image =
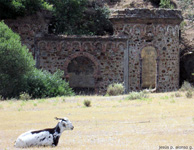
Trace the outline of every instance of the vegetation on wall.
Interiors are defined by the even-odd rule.
[[[58,71],[54,74],[44,71],[39,70],[35,68],[35,62],[31,54],[26,47],[27,46],[22,46],[19,35],[15,33],[10,29],[2,22],[0,22],[0,79],[0,95],[5,98],[17,97],[23,92],[30,94],[34,98],[49,97],[67,95],[72,95],[73,93],[69,86],[61,77],[63,74],[63,72]]]
[[[160,8],[165,8],[174,9],[174,5],[172,5],[170,0],[160,0]]]

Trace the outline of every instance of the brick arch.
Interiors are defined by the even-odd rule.
[[[93,74],[96,79],[100,76],[100,65],[97,59],[92,55],[86,52],[79,52],[75,53],[68,57],[65,62],[64,67],[65,67],[64,69],[65,73],[65,77],[68,78],[68,66],[71,61],[75,58],[78,57],[82,57],[80,56],[85,57],[86,57],[90,59],[94,64],[95,66],[94,70],[94,74]]]
[[[148,34],[149,33],[149,29],[151,29],[151,33],[154,35],[156,35],[156,29],[154,25],[146,25],[144,28],[144,32],[143,30],[144,33],[142,34]]]
[[[132,30],[132,34],[136,35],[136,29],[139,28],[140,33],[139,34],[140,36],[143,32],[143,29],[141,25],[137,24],[139,25],[134,25]]]
[[[166,33],[166,26],[164,25],[157,25],[156,28],[156,34],[161,34],[161,32],[164,36]],[[160,31],[160,28],[164,30],[162,31]]]

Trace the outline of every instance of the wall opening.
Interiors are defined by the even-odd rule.
[[[157,74],[157,60],[156,62],[157,57],[157,53],[154,47],[150,46],[148,46],[144,48],[143,49],[141,53],[142,65],[141,79],[142,79],[141,85],[142,89],[150,89],[148,88],[154,89],[156,88]]]
[[[88,57],[80,56],[71,60],[69,64],[67,69],[69,77],[69,81],[70,87],[72,87],[75,92],[75,93],[80,94],[94,94],[95,90],[95,82],[94,73],[95,65]]]

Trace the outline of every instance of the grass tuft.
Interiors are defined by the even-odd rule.
[[[132,92],[127,96],[126,100],[137,100],[135,99],[145,100],[147,97],[148,99],[148,97],[147,93],[146,93],[142,91],[140,92]]]
[[[114,96],[123,94],[124,92],[124,88],[123,84],[119,83],[113,83],[115,84],[110,84],[107,89],[107,93],[106,94],[110,96]]]
[[[187,98],[192,98],[193,94],[192,95],[192,90],[191,92],[190,90],[186,92],[185,95]]]
[[[178,92],[176,92],[175,95],[175,97],[181,97],[181,94]]]
[[[90,107],[91,107],[91,101],[89,100],[84,100],[83,104],[85,105],[83,106]]]
[[[188,82],[186,81],[185,80],[182,86],[181,85],[180,91],[190,91],[188,90],[193,91],[194,90],[193,86]]]

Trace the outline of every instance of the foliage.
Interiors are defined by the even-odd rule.
[[[5,98],[9,97],[8,98],[17,96],[27,87],[26,82],[29,72],[33,70],[35,63],[31,54],[26,47],[21,45],[20,38],[19,36],[10,29],[2,22],[0,22],[0,73],[0,94]]]
[[[174,6],[172,5],[170,0],[160,0],[160,8],[165,8],[174,9]]]
[[[124,86],[120,83],[113,83],[115,84],[110,84],[107,89],[107,95],[112,96],[120,95],[124,93]]]
[[[0,19],[17,18],[15,17],[29,15],[34,13],[42,9],[51,9],[51,7],[46,1],[42,0],[0,0]]]
[[[190,91],[188,90],[193,91],[194,90],[193,87],[189,82],[185,81],[184,82],[182,86],[181,85],[180,91]]]
[[[52,25],[52,32],[59,34],[76,35],[99,35],[112,34],[112,25],[109,19],[109,13],[110,13],[107,7],[101,7],[98,3],[94,2],[96,1],[90,2],[87,0],[72,0],[64,1],[66,0],[61,1],[57,0],[51,0],[52,5],[53,4],[55,15],[55,20],[51,23]]]
[[[132,100],[141,99],[148,98],[148,97],[147,93],[146,93],[142,91],[140,92],[132,92],[128,95],[126,99],[128,100]]]
[[[36,69],[34,69],[34,70],[28,78],[27,81],[28,87],[26,92],[30,94],[33,98],[37,98],[52,97],[67,95],[73,95],[73,92],[68,83],[64,81],[61,77],[62,77],[64,73],[62,71],[58,70],[53,74],[49,73],[48,71],[44,71]]]
[[[83,104],[87,107],[91,107],[91,101],[89,100],[84,100]]]
[[[192,98],[192,94],[193,95],[191,90],[190,90],[186,92],[185,95],[187,98]]]

